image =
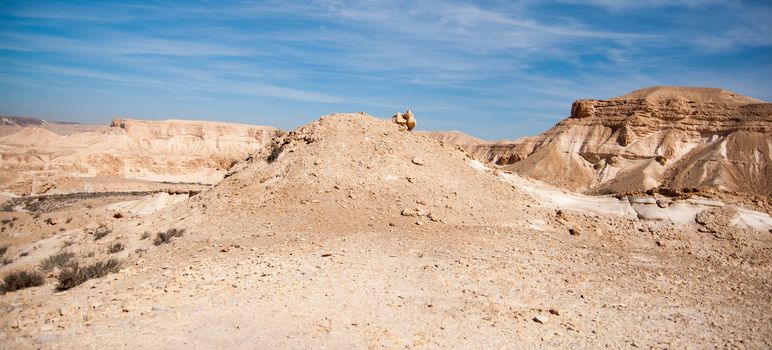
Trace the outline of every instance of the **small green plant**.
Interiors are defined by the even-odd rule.
[[[95,241],[100,239],[106,236],[111,233],[112,233],[112,230],[108,229],[105,227],[98,227],[94,234],[94,239]]]
[[[41,262],[40,266],[43,271],[49,271],[55,268],[62,268],[76,255],[71,252],[59,252],[61,253],[54,254],[43,260]]]
[[[179,229],[174,228],[168,230],[164,232],[158,232],[156,237],[154,240],[154,245],[158,245],[170,243],[173,237],[179,237],[183,235],[185,231],[184,229]]]
[[[103,277],[110,273],[116,272],[120,270],[121,262],[116,259],[107,259],[109,260],[97,262],[93,264],[85,266],[81,266],[76,263],[70,265],[62,270],[58,277],[58,281],[57,290],[61,291],[70,289],[83,283],[90,279]]]
[[[111,254],[117,253],[124,250],[125,248],[124,244],[120,242],[115,242],[108,247],[108,252]]]
[[[45,279],[42,273],[36,271],[24,270],[13,272],[3,277],[3,284],[0,288],[0,290],[4,293],[10,292],[26,288],[43,285]]]

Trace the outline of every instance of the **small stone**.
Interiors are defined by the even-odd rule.
[[[550,310],[549,308],[549,313],[553,315],[559,316],[560,314],[559,310],[555,309],[556,308],[551,308]]]
[[[113,214],[113,217],[117,219],[123,218],[124,216],[125,215],[120,212],[117,212]]]
[[[541,324],[545,324],[549,321],[549,317],[545,315],[537,315],[532,319],[533,321]]]
[[[401,211],[401,215],[404,216],[414,217],[419,215],[418,210],[406,208]]]
[[[416,157],[412,159],[412,162],[413,164],[421,166],[424,165],[424,161],[420,158]]]
[[[662,241],[658,240],[656,240],[655,243],[657,246],[664,247],[664,243]]]
[[[55,218],[49,218],[45,221],[48,225],[52,225],[53,226],[58,224],[59,222],[59,220]]]
[[[321,257],[329,257],[333,255],[332,253],[325,253],[321,254]]]
[[[573,227],[569,229],[569,234],[577,236],[581,234],[581,233],[578,227]]]

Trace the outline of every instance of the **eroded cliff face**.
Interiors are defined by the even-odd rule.
[[[147,182],[212,184],[218,182],[234,163],[250,152],[261,147],[279,133],[277,129],[270,127],[214,122],[173,120],[165,121],[148,121],[124,119],[115,119],[109,128],[101,128],[96,131],[61,135],[37,128],[26,128],[16,133],[0,138],[0,168],[5,173],[0,180],[0,190],[16,194],[35,194],[85,191],[146,190],[154,187]]]
[[[687,188],[708,187],[740,192],[772,194],[772,173],[770,153],[772,146],[772,104],[716,88],[655,87],[641,90],[609,100],[578,100],[572,106],[571,115],[543,134],[508,144],[492,144],[467,147],[468,151],[479,158],[502,165],[509,170],[574,190],[592,193],[615,193],[640,191],[658,187]]]

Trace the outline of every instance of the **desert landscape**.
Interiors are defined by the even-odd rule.
[[[9,349],[66,348],[565,348],[662,349],[707,348],[767,349],[772,346],[772,104],[719,88],[660,86],[641,89],[607,100],[578,100],[565,108],[569,116],[544,133],[512,141],[490,142],[460,132],[423,131],[420,113],[374,116],[363,112],[327,114],[294,130],[210,121],[114,119],[110,125],[87,125],[5,117],[0,128],[0,255],[3,294],[0,298],[0,347]]]

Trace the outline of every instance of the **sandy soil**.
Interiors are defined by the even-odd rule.
[[[740,348],[763,349],[772,347],[771,232],[743,224],[738,218],[758,216],[762,226],[770,219],[766,214],[701,199],[671,205],[663,196],[635,200],[584,196],[484,167],[457,149],[363,115],[336,115],[299,129],[255,153],[234,168],[223,182],[194,196],[156,212],[117,212],[144,203],[151,208],[159,203],[155,196],[90,198],[41,207],[32,212],[0,212],[4,233],[0,239],[13,263],[0,267],[0,274],[24,268],[35,268],[43,258],[60,251],[73,251],[82,263],[117,257],[123,261],[123,270],[65,291],[55,291],[57,271],[49,272],[45,285],[0,295],[0,346],[7,348],[404,348]],[[635,206],[653,206],[676,209],[688,204],[697,209],[689,222],[641,216]],[[153,245],[155,233],[171,228],[186,229],[185,234],[164,245]],[[111,255],[106,249],[115,242],[123,242],[127,249]],[[112,230],[106,237],[94,241],[94,232],[101,226]]]

